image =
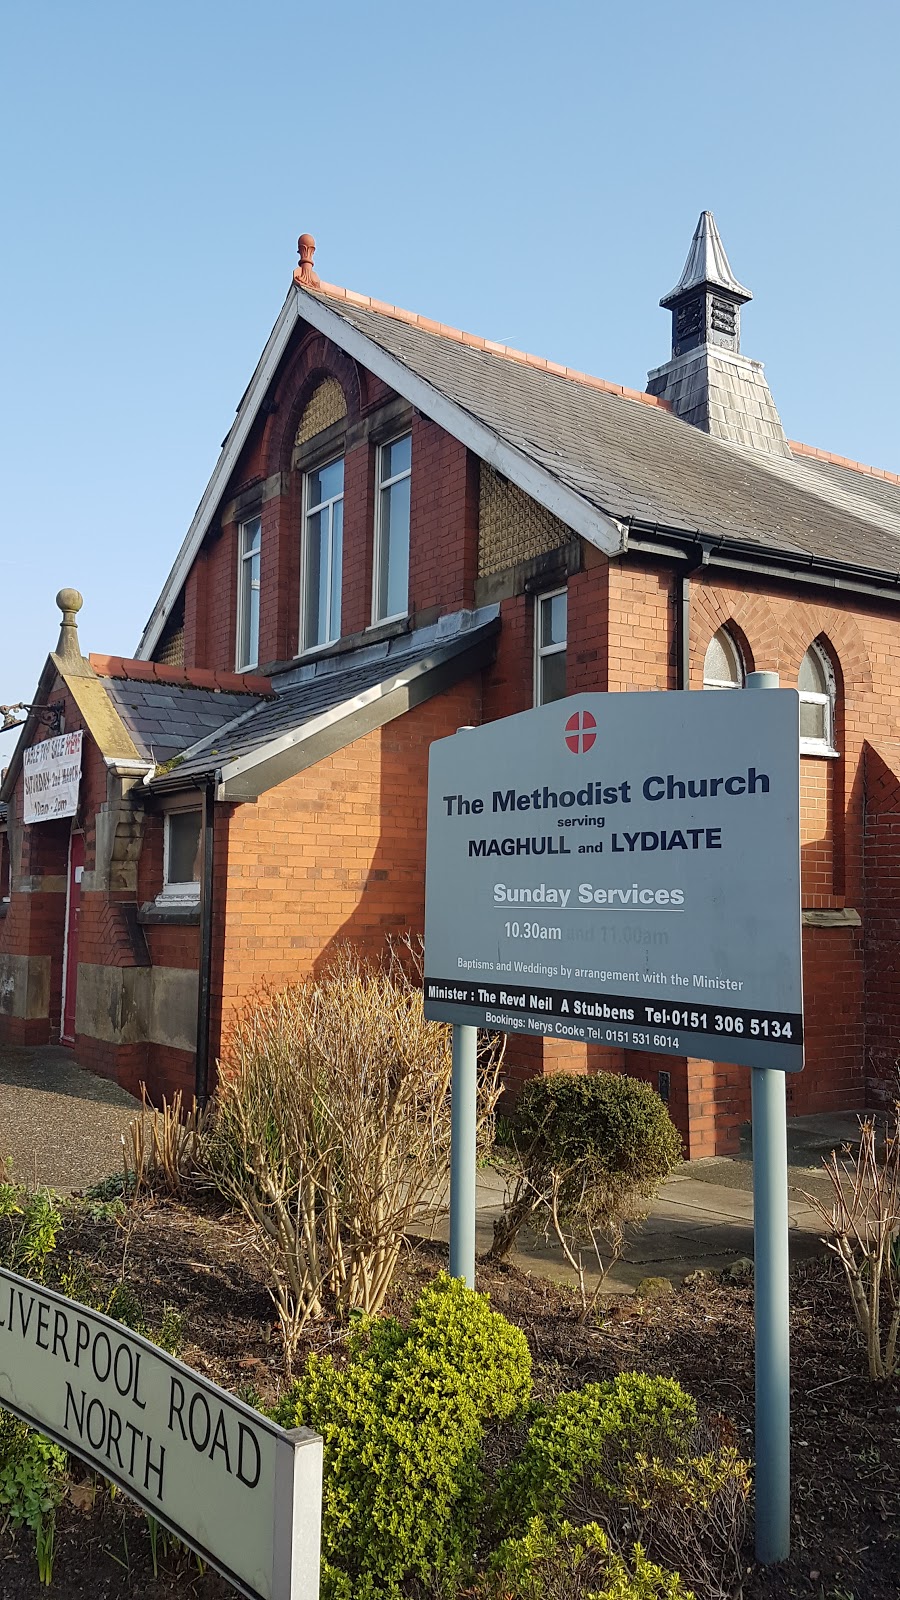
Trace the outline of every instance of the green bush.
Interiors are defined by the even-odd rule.
[[[429,1593],[448,1593],[470,1563],[484,1493],[480,1468],[484,1424],[512,1417],[529,1402],[532,1362],[524,1335],[489,1307],[488,1299],[443,1276],[423,1291],[405,1328],[392,1318],[362,1321],[349,1337],[347,1365],[339,1371],[329,1357],[310,1357],[307,1370],[279,1408],[278,1419],[284,1426],[310,1426],[323,1435],[325,1454],[323,1510],[323,1600],[397,1600],[412,1579],[429,1585]]]
[[[52,1578],[56,1508],[65,1491],[67,1456],[63,1449],[0,1408],[0,1520],[9,1520],[14,1527],[27,1527],[34,1533],[40,1580],[49,1584]]]
[[[626,1497],[639,1464],[684,1452],[699,1419],[695,1402],[674,1380],[633,1372],[559,1396],[533,1423],[521,1454],[502,1478],[497,1506],[502,1523],[513,1532],[520,1531],[535,1515],[544,1515],[554,1522],[562,1518],[576,1492]]]
[[[681,1158],[681,1140],[661,1099],[648,1084],[628,1076],[601,1072],[584,1076],[558,1074],[529,1080],[520,1095],[514,1119],[499,1126],[497,1163],[508,1179],[504,1213],[495,1223],[491,1254],[496,1260],[506,1256],[524,1222],[535,1220],[545,1233],[553,1232],[578,1278],[584,1314],[594,1306],[597,1290],[589,1302],[579,1244],[589,1242],[603,1278],[623,1250],[625,1224],[642,1216],[660,1184]]]
[[[504,1541],[491,1560],[488,1574],[479,1583],[479,1593],[483,1600],[695,1600],[691,1591],[685,1588],[677,1574],[668,1572],[648,1559],[640,1545],[635,1545],[629,1561],[612,1548],[606,1532],[595,1522],[575,1528],[567,1521],[552,1529],[543,1517],[534,1517],[521,1537]]]
[[[46,1188],[27,1190],[5,1181],[0,1186],[0,1265],[38,1281],[42,1281],[48,1258],[55,1248],[58,1235],[62,1226],[62,1217],[56,1196]]]
[[[493,1513],[500,1532],[521,1539],[536,1516],[543,1516],[551,1528],[574,1516],[599,1522],[620,1550],[637,1539],[652,1558],[678,1573],[707,1600],[730,1595],[738,1581],[750,1483],[748,1467],[721,1430],[700,1421],[694,1400],[672,1379],[625,1372],[610,1381],[565,1394],[536,1417],[520,1455],[500,1479]]]

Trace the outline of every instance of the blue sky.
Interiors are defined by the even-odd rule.
[[[789,437],[900,471],[900,320],[896,313],[899,11],[892,1],[764,0],[739,8],[707,3],[463,0],[441,7],[415,3],[159,0],[153,5],[50,0],[5,8],[1,107],[5,241],[1,264],[4,528],[0,549],[0,703],[29,697],[58,627],[55,590],[68,583],[82,589],[81,648],[130,655],[197,505],[241,395],[289,285],[299,231],[314,232],[322,277],[635,387],[668,354],[668,318],[656,302],[676,282],[700,210],[713,209],[735,273],[755,294],[743,317],[743,350],[762,361]],[[14,743],[0,738],[0,763]]]

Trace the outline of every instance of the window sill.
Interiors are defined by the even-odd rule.
[[[824,744],[805,744],[801,740],[799,750],[800,756],[825,759],[840,759],[840,752]]]
[[[364,629],[367,639],[381,630],[395,630],[400,631],[409,626],[411,619],[411,614],[407,611],[402,613],[398,613],[388,617],[374,620]]]
[[[156,900],[144,903],[138,910],[138,923],[145,926],[164,925],[200,925],[200,905],[199,896],[191,899],[181,899],[158,897]]]

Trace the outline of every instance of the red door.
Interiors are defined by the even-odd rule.
[[[80,833],[72,833],[70,843],[68,878],[63,980],[63,1011],[61,1033],[61,1042],[74,1044],[75,1032],[81,882],[83,873],[84,851],[84,836]]]

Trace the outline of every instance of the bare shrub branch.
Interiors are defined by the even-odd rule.
[[[375,966],[345,946],[320,978],[260,997],[246,1008],[232,1033],[223,1063],[210,1160],[216,1183],[250,1220],[270,1276],[289,1363],[304,1324],[330,1304],[341,1314],[379,1311],[390,1286],[406,1232],[428,1198],[447,1181],[450,1150],[451,1029],[424,1018],[421,991],[405,969],[411,947]],[[502,1054],[495,1040],[480,1051],[478,1121],[483,1138],[490,1138]]]

